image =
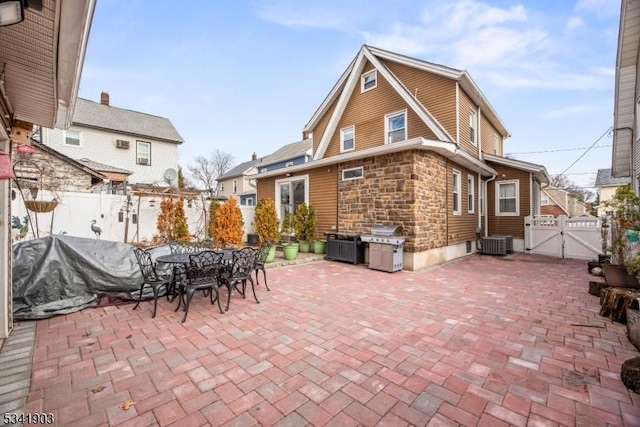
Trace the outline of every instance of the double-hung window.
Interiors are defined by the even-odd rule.
[[[137,159],[136,163],[139,165],[151,165],[151,143],[143,141],[137,141],[136,145],[137,151],[136,157]]]
[[[369,90],[374,89],[377,85],[377,70],[374,69],[361,75],[361,92],[365,92]]]
[[[519,216],[518,184],[517,180],[512,181],[502,181],[496,183],[497,190],[496,193],[496,209],[497,215],[510,216]]]
[[[64,145],[78,147],[82,146],[81,145],[81,132],[76,130],[71,129],[67,129],[65,132],[65,138]]]
[[[346,152],[355,150],[355,133],[354,126],[350,126],[345,128],[341,129],[340,133],[341,143],[341,152]]]
[[[461,214],[461,205],[460,201],[461,191],[461,174],[458,170],[453,170],[452,179],[452,195],[453,213],[457,215]]]
[[[385,143],[388,144],[407,140],[406,114],[406,111],[402,111],[385,116],[385,131],[386,139]]]
[[[467,180],[467,187],[468,209],[468,213],[472,213],[471,214],[475,212],[475,177],[472,175],[468,175]]]
[[[237,180],[233,180],[232,185],[232,190],[233,194],[236,194],[237,192]]]

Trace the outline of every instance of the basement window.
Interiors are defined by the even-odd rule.
[[[343,181],[350,180],[362,179],[364,175],[363,167],[355,167],[357,168],[344,169],[342,172],[342,179]]]

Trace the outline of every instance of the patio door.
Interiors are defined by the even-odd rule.
[[[308,203],[308,176],[303,176],[301,177],[293,177],[286,179],[276,181],[276,199],[278,211],[281,220],[284,219],[286,213],[294,213],[300,203]]]

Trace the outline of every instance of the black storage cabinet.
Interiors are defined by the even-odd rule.
[[[327,239],[326,248],[326,259],[348,262],[355,264],[364,263],[365,253],[365,246],[360,237],[360,235],[354,234],[346,234],[334,232],[325,233]]]

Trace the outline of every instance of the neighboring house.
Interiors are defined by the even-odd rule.
[[[631,184],[631,179],[628,177],[614,178],[611,173],[611,169],[598,169],[595,186],[598,190],[599,200],[599,204],[597,207],[597,216],[605,216],[607,211],[606,202],[612,199],[615,194],[618,187]]]
[[[563,189],[552,187],[546,187],[541,189],[541,215],[551,215],[555,217],[564,215],[571,216],[579,216],[587,214],[588,210],[586,204],[579,199],[575,194],[572,194]]]
[[[73,159],[32,139],[30,143],[34,151],[27,154],[21,154],[18,150],[18,146],[13,147],[13,161],[16,180],[21,189],[38,188],[38,190],[50,190],[56,192],[100,192],[103,188],[103,182],[108,181],[108,176],[96,169],[82,162]],[[43,180],[42,173],[46,175]]]
[[[640,144],[638,140],[640,133],[638,121],[640,112],[640,86],[636,83],[640,77],[638,71],[640,66],[638,55],[638,50],[640,46],[640,3],[636,0],[622,0],[616,64],[614,107],[612,176],[616,178],[629,178],[637,194],[640,175]]]
[[[65,128],[69,125],[76,100],[87,42],[96,1],[74,0],[66,1],[48,0],[45,7],[29,8],[22,21],[6,27],[0,26],[0,62],[2,66],[0,77],[0,124],[0,150],[5,153],[12,153],[12,144],[29,144],[28,135],[35,126]],[[0,240],[5,243],[0,245],[0,331],[0,339],[7,337],[13,326],[11,288],[11,228],[3,225],[0,229]],[[0,204],[0,224],[11,224],[10,197],[10,185],[0,185],[0,197],[4,202]],[[30,7],[26,2],[19,2],[19,8]]]
[[[259,161],[256,154],[253,152],[252,160],[239,164],[217,178],[217,193],[218,197],[223,197],[228,198],[235,197],[240,205],[255,205],[256,199],[256,193],[255,184],[249,176],[256,173],[256,165]]]
[[[369,233],[375,224],[402,225],[405,238],[403,268],[414,270],[474,252],[478,229],[487,234],[508,234],[513,236],[515,250],[524,250],[524,216],[539,213],[541,184],[546,185],[551,179],[543,166],[503,157],[503,139],[509,136],[508,130],[467,72],[404,56],[364,45],[303,130],[303,136],[312,140],[313,161],[281,170],[267,171],[256,175],[258,198],[273,198],[280,213],[294,210],[297,204],[304,202],[315,206],[320,233],[336,230],[340,233]]]
[[[261,159],[257,165],[258,172],[261,173],[292,166],[303,164],[310,161],[312,158],[312,139],[304,139],[304,140],[288,144],[282,147],[266,157]]]
[[[108,92],[102,92],[100,104],[78,97],[71,125],[67,130],[51,129],[42,129],[41,142],[74,159],[86,159],[106,165],[118,165],[119,169],[132,172],[128,177],[129,184],[145,184],[168,185],[167,176],[175,176],[178,169],[178,146],[184,141],[169,119],[161,117],[111,106]]]

